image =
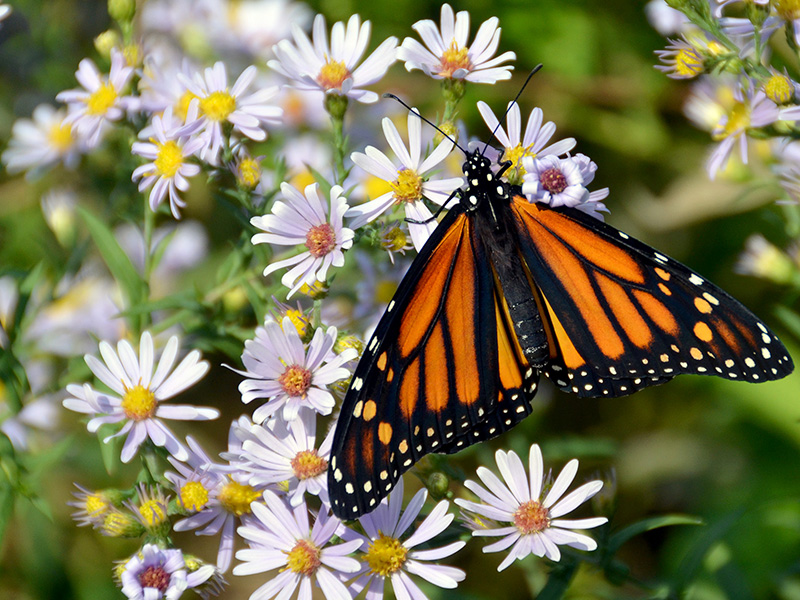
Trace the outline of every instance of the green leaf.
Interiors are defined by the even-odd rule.
[[[140,277],[130,259],[117,241],[112,231],[99,219],[83,208],[78,208],[78,212],[86,224],[91,236],[111,273],[120,286],[127,299],[127,306],[135,306],[144,298],[144,283]]]
[[[100,426],[97,432],[97,437],[100,444],[100,450],[103,463],[108,474],[114,474],[118,465],[120,450],[118,446],[120,438],[112,438],[107,444],[103,441],[107,436],[112,435],[117,431],[118,427],[111,424],[105,424]]]
[[[14,500],[14,491],[10,485],[0,484],[0,545],[1,547],[5,532],[13,514]]]
[[[775,313],[787,329],[791,331],[796,338],[800,338],[800,315],[787,307],[779,305],[775,307]]]
[[[686,515],[663,515],[644,519],[628,526],[610,536],[607,548],[607,552],[609,556],[613,556],[619,549],[622,545],[634,537],[648,531],[664,527],[682,525],[703,525],[702,519]]]

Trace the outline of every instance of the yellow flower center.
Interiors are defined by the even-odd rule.
[[[405,202],[413,202],[419,200],[422,195],[422,178],[417,174],[415,170],[406,168],[398,172],[398,178],[390,184],[393,191],[396,203]]]
[[[68,124],[55,124],[50,127],[48,134],[48,140],[51,146],[62,152],[66,151],[73,143],[72,127]]]
[[[291,396],[304,396],[311,384],[312,376],[311,372],[307,369],[298,365],[290,365],[278,379],[278,380],[285,392]]]
[[[179,494],[179,501],[186,510],[199,511],[203,509],[207,503],[209,496],[208,491],[200,481],[189,481],[181,487]]]
[[[326,62],[322,67],[317,77],[317,81],[322,88],[326,90],[336,89],[341,90],[343,82],[351,76],[349,71],[343,61],[336,61],[326,58]]]
[[[298,480],[304,480],[315,477],[326,471],[328,463],[327,460],[319,456],[316,449],[311,450],[304,450],[297,453],[291,461],[291,465]]]
[[[398,539],[380,533],[378,538],[371,543],[368,550],[365,555],[366,562],[373,573],[386,577],[391,575],[401,569],[406,560],[408,550],[402,545]]]
[[[794,89],[790,79],[786,76],[779,73],[774,73],[767,81],[764,86],[764,91],[768,98],[777,104],[781,105],[790,103],[794,95]]]
[[[469,58],[468,47],[460,48],[455,40],[453,40],[447,50],[444,51],[442,55],[438,74],[443,77],[451,78],[458,69],[472,70],[472,64]]]
[[[183,151],[176,141],[170,140],[162,144],[157,142],[158,151],[154,162],[155,168],[159,175],[168,178],[174,177],[179,170],[183,163]]]
[[[745,103],[737,101],[729,112],[727,121],[723,127],[711,136],[717,141],[742,132],[750,125],[750,113],[749,108]]]
[[[729,53],[730,51],[726,46],[715,40],[711,40],[713,41],[708,42],[706,46],[707,51],[713,56],[718,56]]]
[[[521,143],[511,148],[506,148],[501,161],[512,161],[511,170],[519,169],[519,176],[524,175],[526,172],[521,163],[522,159],[527,156],[536,157],[536,154],[531,152],[532,144],[524,147],[523,147]]]
[[[173,107],[174,114],[180,118],[181,120],[185,122],[187,117],[188,111],[191,101],[197,97],[191,91],[187,91],[182,94]]]
[[[777,12],[784,20],[789,21],[800,18],[800,0],[775,0],[774,4]]]
[[[134,524],[129,516],[118,511],[111,511],[105,517],[102,526],[102,532],[109,537],[122,537],[131,531],[131,526]]]
[[[294,572],[306,576],[312,576],[321,564],[320,558],[321,550],[309,540],[302,539],[298,541],[291,551],[287,552],[287,564],[286,568]]]
[[[152,391],[139,384],[134,387],[126,390],[121,403],[121,406],[127,418],[136,421],[141,421],[152,417],[156,414],[157,402]]]
[[[532,500],[520,505],[513,515],[513,523],[520,533],[524,535],[528,534],[541,532],[550,526],[549,511],[538,502]]]
[[[115,103],[118,96],[115,87],[110,83],[103,83],[96,91],[91,94],[87,100],[87,113],[90,115],[104,115]]]
[[[139,507],[139,511],[145,522],[149,526],[154,526],[163,523],[167,517],[165,506],[160,502],[156,500],[148,500]]]
[[[409,240],[407,234],[399,227],[393,227],[382,237],[382,244],[383,248],[391,252],[399,252],[407,248]]]
[[[207,118],[213,121],[220,122],[225,121],[230,114],[236,109],[236,100],[226,91],[215,91],[200,100],[200,109]]]
[[[313,227],[308,231],[305,244],[312,256],[319,258],[324,256],[333,251],[336,245],[335,231],[329,223],[324,223]]]
[[[237,180],[240,185],[245,188],[252,189],[256,187],[260,181],[261,177],[261,163],[252,157],[246,157],[240,161],[238,167]]]
[[[101,516],[108,510],[110,506],[108,502],[98,494],[89,494],[85,500],[85,508],[87,515],[94,518]]]
[[[305,334],[309,323],[308,319],[301,310],[291,308],[286,311],[285,316],[289,318],[296,329],[301,339]]]
[[[223,507],[229,512],[237,516],[251,513],[250,504],[261,496],[261,492],[249,485],[239,483],[230,478],[228,483],[224,485],[219,493],[218,498]]]
[[[700,74],[704,71],[703,60],[701,56],[692,48],[681,48],[678,52],[675,58],[675,70],[676,74],[683,78],[693,78]]]
[[[171,576],[162,566],[150,566],[140,573],[138,577],[139,582],[142,588],[154,588],[159,590],[162,594],[167,591],[170,582]]]

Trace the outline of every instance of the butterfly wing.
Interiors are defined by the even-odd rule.
[[[576,209],[531,203],[518,195],[509,203],[520,240],[520,249],[541,296],[551,352],[550,365],[542,371],[562,389],[586,397],[625,395],[647,386],[662,383],[681,373],[707,374],[755,382],[782,378],[793,370],[792,361],[778,337],[738,301],[685,266],[624,233]]]
[[[328,479],[329,491],[334,514],[350,520],[370,511],[392,488],[401,475],[425,454],[432,452],[452,452],[496,435],[513,426],[531,411],[529,401],[534,393],[539,374],[527,365],[513,335],[483,242],[475,231],[473,218],[456,205],[439,224],[405,276],[362,355],[344,399],[334,435]]]

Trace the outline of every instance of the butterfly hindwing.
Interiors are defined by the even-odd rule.
[[[543,372],[561,388],[582,396],[619,396],[662,382],[682,373],[711,374],[731,379],[759,381],[781,378],[792,371],[792,362],[777,336],[739,302],[680,263],[577,209],[564,208],[554,209],[517,197],[510,202],[520,238],[520,249],[543,298],[551,334],[551,364]]]

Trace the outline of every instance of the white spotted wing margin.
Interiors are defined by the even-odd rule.
[[[702,374],[757,383],[781,378],[793,371],[792,359],[776,335],[757,317],[734,298],[682,264],[622,232],[578,210],[565,207],[555,209],[516,197],[511,203],[520,239],[520,249],[545,304],[550,327],[550,364],[542,371],[560,388],[583,397],[622,396],[651,385],[662,383],[679,374]]]
[[[473,217],[458,204],[446,215],[411,266],[366,347],[344,399],[334,436],[327,482],[332,508],[337,517],[350,520],[373,510],[392,489],[401,475],[423,456],[432,452],[451,453],[504,432],[530,413],[530,401],[536,390],[539,375],[521,358],[517,342],[501,307],[499,290],[482,240],[475,232]]]

